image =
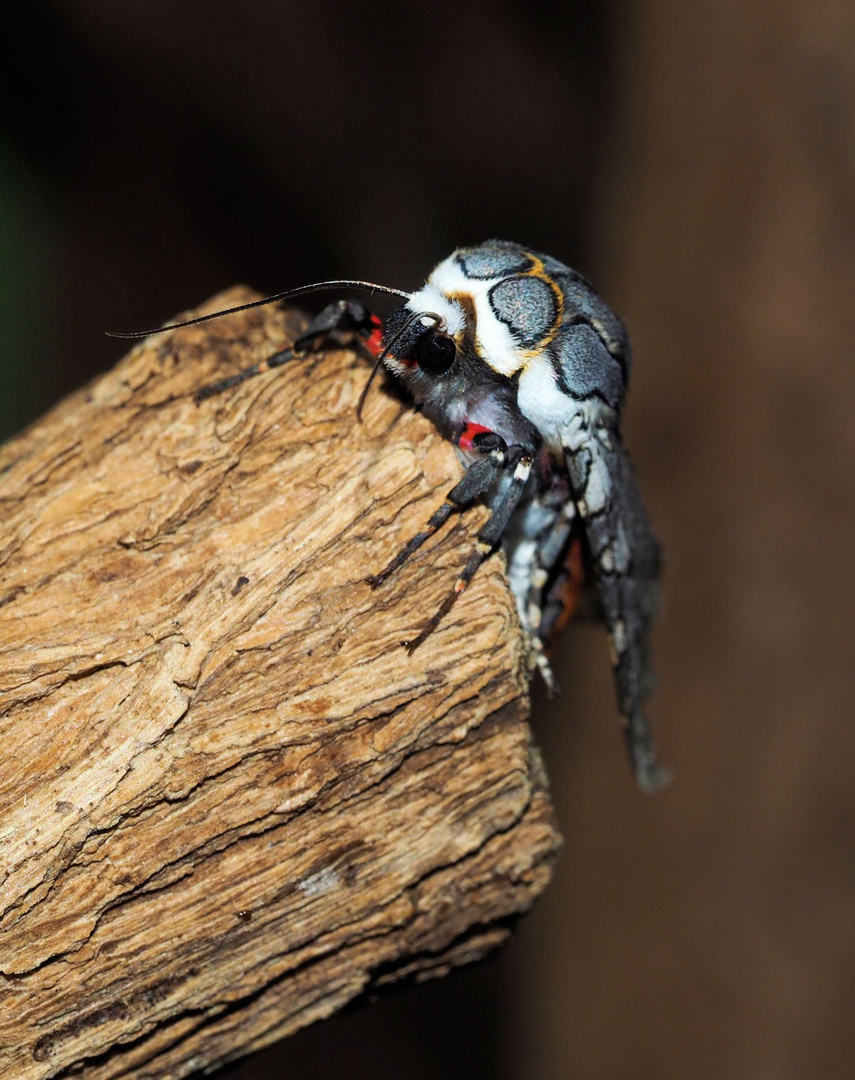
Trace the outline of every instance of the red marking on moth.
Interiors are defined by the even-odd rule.
[[[577,537],[571,543],[564,561],[564,568],[568,575],[560,590],[560,598],[562,605],[562,611],[553,629],[553,634],[558,635],[564,630],[575,612],[581,598],[585,583],[585,573],[581,539]]]
[[[381,320],[375,316],[371,316],[372,329],[365,341],[366,346],[371,353],[375,358],[379,356],[382,350],[383,333]]]
[[[477,435],[483,432],[489,432],[492,430],[477,423],[467,423],[458,440],[458,445],[465,451],[471,451],[474,449],[472,440]]]

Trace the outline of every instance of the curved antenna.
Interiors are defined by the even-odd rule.
[[[378,355],[368,379],[360,395],[356,409],[357,420],[361,422],[362,409],[371,385],[382,362],[389,353],[392,347],[417,320],[424,319],[431,319],[434,323],[434,330],[438,329],[444,325],[445,321],[443,317],[433,312],[414,312],[406,321],[400,329],[396,332]]]
[[[366,289],[400,297],[409,300],[412,294],[403,291],[366,281],[349,279],[340,279],[300,286],[264,298],[183,321],[147,330],[123,332],[106,331],[107,336],[123,339],[143,338],[155,334],[200,323],[245,310],[292,298],[306,293],[344,289]]]

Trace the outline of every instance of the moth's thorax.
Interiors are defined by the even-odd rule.
[[[562,291],[547,272],[541,259],[518,248],[485,248],[458,250],[434,269],[424,287],[413,294],[406,306],[412,311],[433,311],[445,318],[448,330],[462,345],[465,340],[497,374],[510,378],[524,368],[527,360],[547,346],[556,334],[563,315]]]

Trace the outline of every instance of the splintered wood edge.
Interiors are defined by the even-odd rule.
[[[368,401],[361,426],[353,414],[368,368],[348,350],[313,354],[196,406],[193,392],[286,346],[303,323],[295,313],[257,309],[144,340],[108,374],[66,400],[0,452],[0,734],[5,751],[0,787],[0,1072],[17,1077],[178,1077],[248,1053],[397,979],[438,976],[495,948],[548,882],[560,844],[540,762],[527,725],[528,660],[500,556],[489,560],[438,629],[412,657],[399,647],[439,605],[468,554],[485,511],[478,507],[457,520],[376,592],[365,583],[420,526],[462,472],[453,450],[413,408],[380,389]],[[200,313],[255,298],[237,288],[206,303]]]

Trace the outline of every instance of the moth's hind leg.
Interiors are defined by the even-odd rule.
[[[194,399],[197,403],[234,387],[253,377],[281,366],[297,356],[310,351],[331,334],[341,334],[356,335],[374,355],[380,350],[382,335],[382,322],[359,302],[351,300],[340,300],[329,305],[320,312],[291,346],[230,376],[203,388],[196,393]]]
[[[540,671],[549,696],[555,696],[560,690],[551,668],[546,650],[549,643],[549,633],[543,628],[555,622],[552,612],[556,582],[556,568],[560,561],[572,527],[575,509],[571,499],[558,497],[555,493],[545,492],[534,496],[516,513],[510,533],[503,543],[508,561],[508,570],[511,587],[515,597],[520,621],[528,639],[531,667]]]

